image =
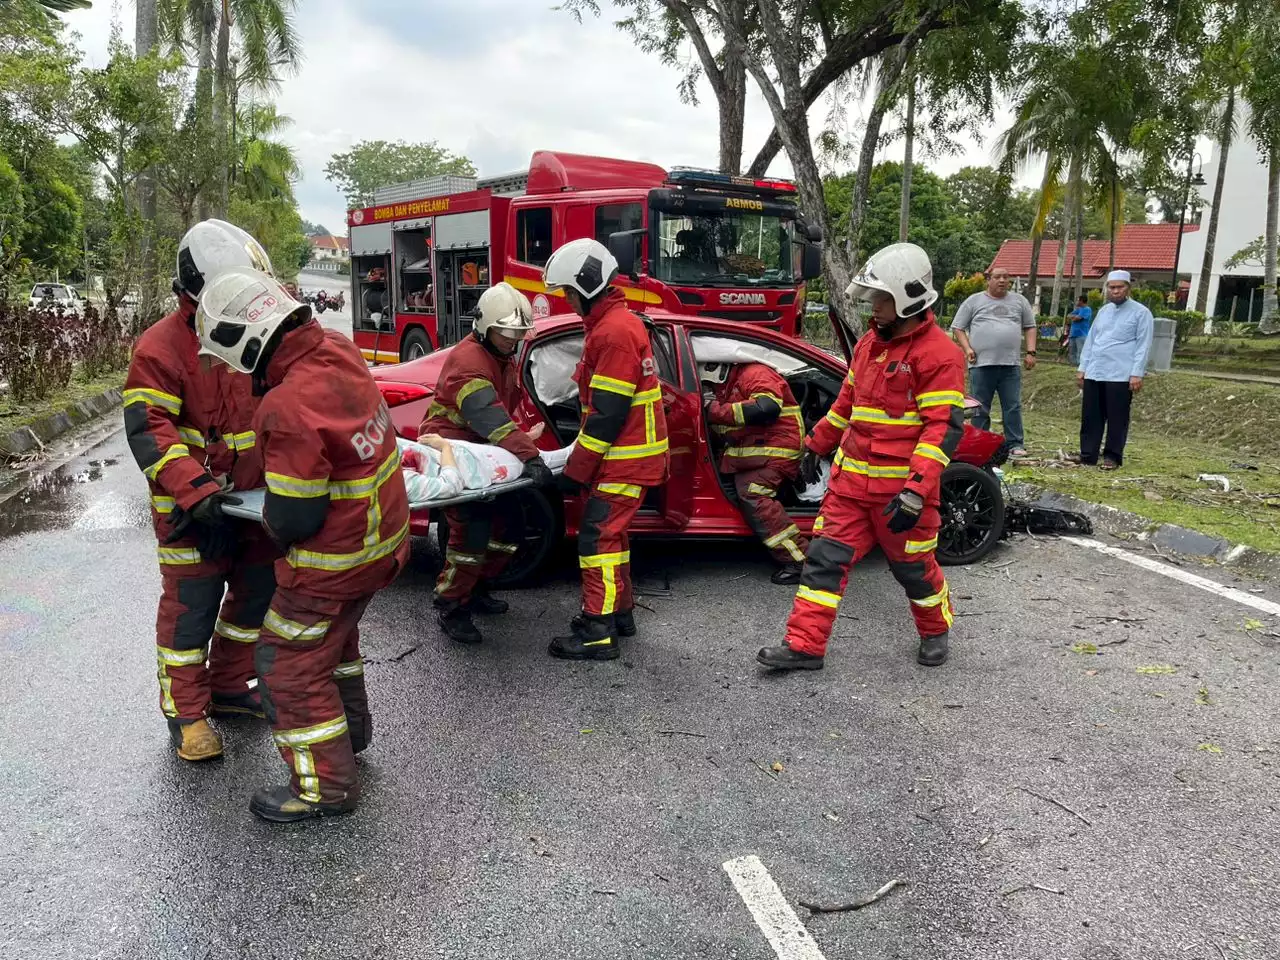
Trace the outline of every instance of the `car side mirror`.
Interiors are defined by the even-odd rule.
[[[823,271],[822,260],[822,247],[820,243],[808,243],[802,248],[801,279],[807,281],[821,277]]]
[[[639,247],[638,239],[645,231],[641,229],[611,233],[607,245],[610,252],[619,263],[619,272],[634,281],[639,279],[637,268],[638,251]]]

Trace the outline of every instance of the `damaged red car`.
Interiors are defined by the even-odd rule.
[[[709,317],[653,313],[645,316],[660,380],[670,437],[671,477],[665,486],[651,490],[630,532],[637,537],[755,539],[736,505],[732,477],[719,473],[716,441],[704,415],[698,362],[763,362],[777,370],[787,379],[809,429],[834,403],[846,371],[854,337],[833,319],[843,357],[764,327]],[[1005,511],[1001,484],[995,470],[1005,458],[1004,437],[969,425],[942,480],[938,559],[948,565],[971,563],[986,555],[1002,537]],[[538,321],[536,332],[522,344],[517,362],[523,397],[511,416],[524,429],[547,424],[538,446],[550,450],[573,442],[580,424],[580,409],[571,375],[581,356],[584,334],[579,318],[560,315]],[[529,487],[517,490],[493,489],[488,494],[518,497],[525,523],[519,551],[502,579],[509,584],[526,579],[545,563],[563,539],[577,535],[584,499],[581,494]],[[445,348],[416,360],[371,371],[388,403],[398,433],[414,440],[449,348]],[[779,496],[799,527],[809,532],[820,504],[800,500],[795,489],[784,489]],[[443,515],[418,509],[412,517],[412,533],[425,537],[433,520],[442,543],[448,538]]]

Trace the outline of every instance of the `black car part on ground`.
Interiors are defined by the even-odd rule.
[[[1092,520],[1083,514],[1034,502],[1015,500],[1008,503],[1005,510],[1004,536],[1017,532],[1022,532],[1039,535],[1091,535],[1093,531]]]

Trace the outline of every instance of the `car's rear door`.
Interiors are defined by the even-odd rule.
[[[666,526],[679,529],[686,526],[693,513],[696,474],[699,456],[698,422],[701,415],[701,406],[696,369],[693,364],[691,351],[681,329],[669,323],[649,324],[650,337],[663,397],[663,407],[668,429],[670,456],[670,474],[667,483],[661,488],[659,508]]]

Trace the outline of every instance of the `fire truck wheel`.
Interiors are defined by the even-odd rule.
[[[505,588],[533,585],[564,539],[563,501],[557,492],[534,489],[510,495],[523,522],[523,529],[517,537],[518,549],[512,561],[494,583],[494,587]],[[450,525],[443,511],[433,514],[436,530],[436,545],[442,558],[450,535]]]
[[[423,330],[415,328],[406,333],[402,341],[401,352],[401,362],[417,359],[431,353],[431,344],[426,334]]]

